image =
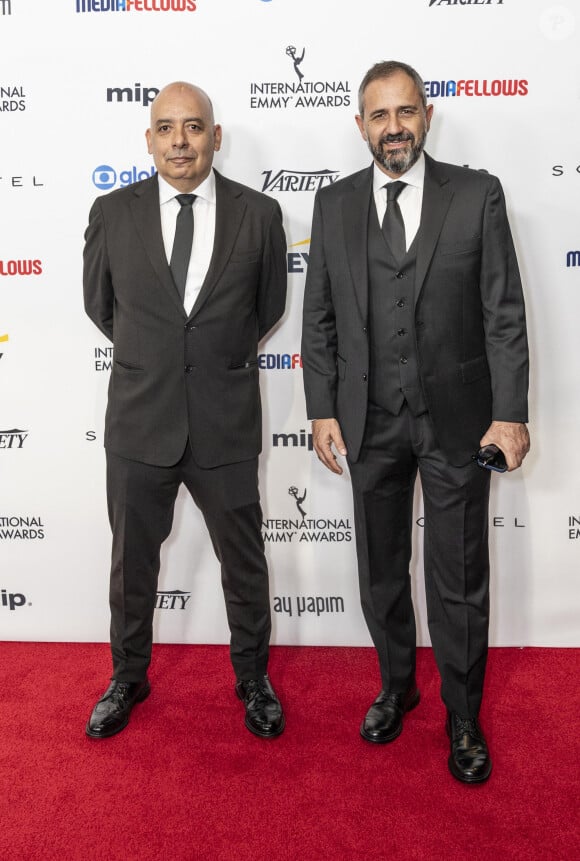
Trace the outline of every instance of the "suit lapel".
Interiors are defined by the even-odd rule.
[[[150,179],[144,182],[134,190],[134,196],[130,204],[137,231],[143,243],[147,255],[160,282],[180,309],[185,314],[181,300],[175,286],[167,260],[162,235],[159,196],[159,187],[156,175]]]
[[[191,312],[190,317],[194,316],[207,300],[217,283],[229,261],[242,222],[246,207],[242,191],[214,170],[216,187],[216,217],[214,246],[208,271]]]
[[[369,207],[372,194],[372,184],[373,170],[372,165],[369,169],[362,171],[354,176],[352,188],[343,195],[341,203],[345,246],[350,269],[351,277],[361,314],[362,319],[366,322],[368,313],[368,219]]]
[[[418,236],[415,299],[415,304],[421,292],[427,272],[437,244],[453,195],[448,179],[440,165],[425,153],[425,174],[421,218]]]

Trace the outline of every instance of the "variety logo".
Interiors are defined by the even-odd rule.
[[[305,429],[300,429],[299,433],[272,433],[272,444],[274,448],[302,447],[308,449],[308,451],[313,451],[313,446],[312,433],[307,432]]]
[[[26,605],[31,606],[30,602],[28,602],[26,596],[21,593],[13,593],[9,592],[5,589],[0,589],[0,607],[5,608],[11,611],[14,611]]]
[[[258,355],[258,365],[261,370],[294,370],[302,367],[302,356],[298,353],[290,354],[286,353],[282,354],[278,353],[263,353]]]
[[[22,87],[12,86],[0,86],[0,112],[7,112],[24,111],[26,108],[26,97]]]
[[[3,343],[8,342],[9,338],[8,334],[3,334],[5,335],[0,335],[0,344]],[[0,358],[2,358],[3,354],[4,353],[0,353]]]
[[[25,441],[28,436],[28,431],[14,428],[15,429],[0,431],[0,449],[22,449]]]
[[[287,270],[288,274],[300,273],[304,273],[307,268],[309,260],[309,252],[303,251],[289,252],[287,254]],[[310,238],[292,244],[288,247],[293,248],[304,246],[310,246]]]
[[[334,183],[340,177],[340,173],[326,169],[315,172],[300,172],[282,169],[275,173],[271,170],[262,171],[262,174],[265,178],[263,183],[262,192],[295,192],[316,191],[323,187]]]
[[[529,85],[527,79],[459,79],[457,80],[433,80],[425,81],[425,90],[427,98],[467,96],[472,97],[527,96]]]
[[[284,50],[291,64],[292,80],[264,81],[250,83],[250,108],[274,110],[294,108],[329,108],[350,106],[351,102],[351,88],[348,80],[310,80],[306,75],[303,66],[306,50],[304,46],[300,51],[293,45],[288,45]]]
[[[31,540],[44,539],[45,536],[44,525],[40,517],[36,516],[12,516],[0,516],[0,540]]]
[[[21,176],[8,176],[0,175],[0,188],[10,187],[14,188],[29,187],[43,187],[44,183],[35,175]]]
[[[145,107],[151,103],[159,92],[159,88],[153,87],[144,87],[139,83],[135,83],[134,88],[127,87],[123,88],[119,87],[111,87],[107,88],[107,102],[134,102],[139,103]]]
[[[576,267],[580,266],[580,251],[577,250],[573,251],[568,251],[566,259],[566,267]]]
[[[138,181],[146,179],[153,176],[156,171],[154,165],[149,168],[140,170],[135,166],[118,171],[110,165],[102,164],[93,169],[92,180],[95,186],[102,190],[109,190],[116,187],[125,187]]]
[[[196,12],[197,3],[192,0],[76,0],[76,13],[100,12]]]
[[[0,14],[3,16],[7,15],[11,15],[11,0],[0,0]]]
[[[187,604],[191,597],[191,593],[176,589],[177,590],[163,591],[157,591],[155,607],[157,609],[180,610],[185,610]]]
[[[428,7],[445,5],[446,6],[457,6],[476,5],[480,6],[489,5],[503,5],[503,0],[428,0]]]
[[[349,517],[330,517],[309,516],[305,504],[307,496],[307,489],[301,490],[295,486],[290,486],[287,493],[294,501],[296,511],[293,516],[280,518],[268,518],[262,522],[263,538],[266,543],[319,543],[326,542],[333,543],[352,542],[353,531]]]
[[[18,260],[0,260],[0,276],[23,276],[38,275],[42,274],[42,261],[38,259]]]

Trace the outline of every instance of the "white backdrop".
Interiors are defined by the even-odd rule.
[[[0,0],[0,635],[2,639],[107,641],[110,534],[106,516],[102,438],[110,346],[83,314],[81,280],[83,234],[93,197],[152,172],[144,140],[149,100],[162,85],[181,78],[207,89],[224,130],[224,146],[214,162],[223,173],[275,196],[283,208],[288,241],[289,292],[286,318],[261,348],[264,431],[261,484],[276,644],[371,644],[359,608],[349,479],[327,473],[309,449],[300,364],[300,319],[314,189],[365,166],[371,158],[354,125],[356,89],[367,68],[380,59],[399,59],[414,65],[424,77],[435,111],[426,149],[436,158],[490,171],[502,178],[525,287],[532,354],[531,422],[533,450],[518,473],[493,478],[490,523],[493,570],[491,644],[579,646],[580,450],[579,350],[580,274],[580,2],[541,0],[164,0]],[[173,532],[163,550],[155,639],[167,642],[228,642],[217,566],[197,510],[186,494],[180,494]],[[428,644],[422,575],[421,500],[417,493],[414,568],[420,644]]]

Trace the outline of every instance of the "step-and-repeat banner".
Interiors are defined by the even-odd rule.
[[[426,149],[436,158],[495,173],[502,179],[525,287],[532,355],[531,420],[532,450],[522,470],[493,479],[490,520],[493,573],[491,642],[496,645],[578,645],[580,551],[580,0],[244,0],[0,0],[0,639],[107,641],[110,537],[105,504],[103,425],[112,348],[83,313],[81,280],[83,236],[92,199],[154,173],[144,136],[151,102],[159,88],[176,79],[194,82],[211,94],[225,142],[214,163],[220,171],[279,200],[287,233],[288,303],[284,320],[259,348],[264,409],[264,446],[260,471],[266,547],[270,565],[275,644],[370,644],[358,602],[353,516],[349,478],[330,475],[314,456],[302,391],[300,321],[315,190],[369,164],[370,155],[355,126],[356,94],[363,73],[377,61],[396,58],[414,65],[422,75],[435,113]],[[155,626],[157,641],[222,643],[228,640],[219,573],[199,512],[186,494],[180,492],[172,534],[163,548]],[[413,571],[420,644],[428,644],[422,568],[422,503],[417,492]]]

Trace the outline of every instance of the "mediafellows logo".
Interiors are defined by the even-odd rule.
[[[327,169],[311,172],[281,169],[276,171],[272,170],[263,171],[264,180],[262,188],[262,192],[316,192],[322,187],[335,183],[339,177],[341,173]]]
[[[261,370],[296,370],[302,368],[302,356],[298,353],[260,353],[258,356],[258,365]]]
[[[159,92],[159,88],[155,87],[146,87],[137,82],[133,87],[108,87],[106,91],[106,96],[107,102],[128,103],[136,103],[146,107],[151,103]]]
[[[0,86],[0,112],[4,113],[9,112],[24,111],[26,108],[26,96],[22,86],[6,85]]]
[[[100,164],[94,170],[92,176],[92,182],[98,189],[106,191],[118,187],[125,187],[138,181],[146,179],[153,176],[156,171],[154,166],[144,169],[140,169],[133,165],[133,166],[118,170],[111,166],[106,164]]]
[[[351,102],[351,88],[348,80],[312,80],[308,74],[308,60],[305,46],[300,49],[293,45],[288,45],[284,50],[290,70],[286,80],[271,80],[250,83],[250,108],[255,109],[277,110],[295,108],[332,108],[349,106]]]
[[[195,12],[198,4],[192,0],[76,0],[76,13],[121,12]]]
[[[42,274],[42,261],[38,259],[33,259],[5,260],[0,259],[0,276],[23,276],[38,275]]]
[[[11,0],[0,0],[0,15],[4,16],[12,14],[11,5]]]
[[[446,80],[429,80],[424,82],[427,99],[436,98],[465,96],[472,97],[496,97],[527,96],[529,89],[528,79],[508,78],[506,79],[468,79]]]
[[[580,250],[572,250],[567,252],[566,259],[566,264],[567,268],[580,267]]]

